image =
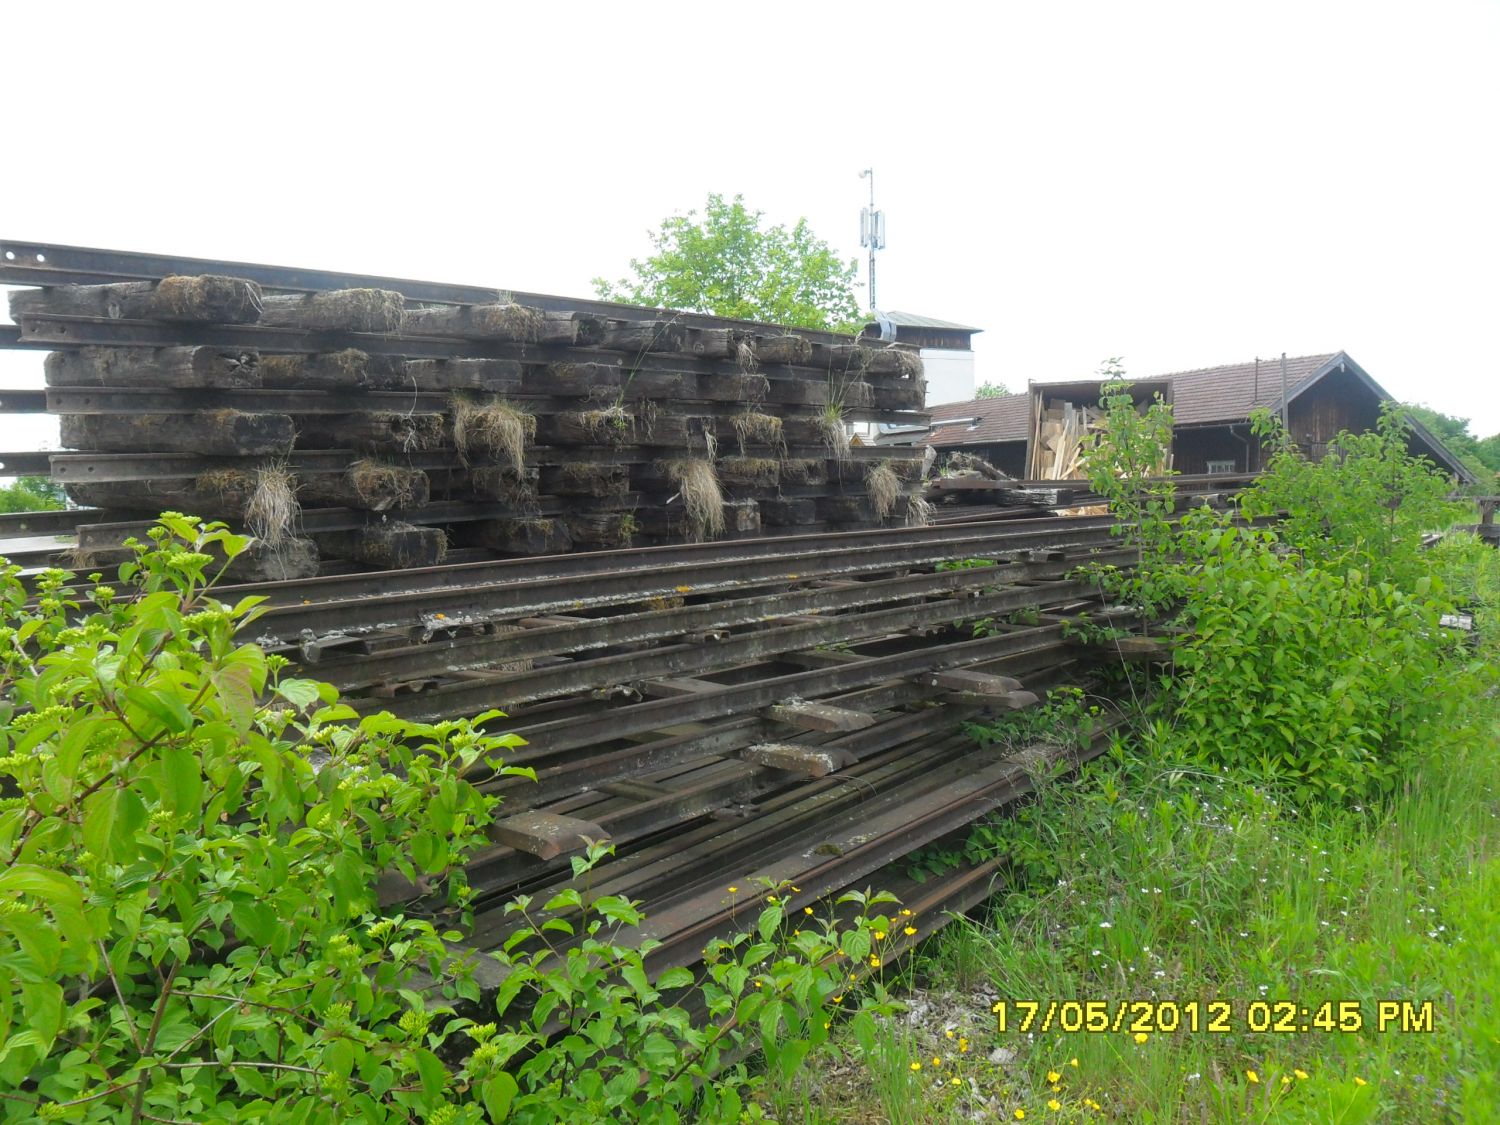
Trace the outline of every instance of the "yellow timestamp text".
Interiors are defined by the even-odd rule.
[[[1348,1000],[1303,1004],[1293,1001],[1265,1001],[1075,1000],[1001,1000],[993,1005],[998,1032],[1042,1033],[1057,1032],[1158,1034],[1195,1033],[1311,1034],[1315,1033],[1354,1034],[1366,1031],[1428,1033],[1437,1030],[1433,1002],[1381,1001],[1370,1003]]]

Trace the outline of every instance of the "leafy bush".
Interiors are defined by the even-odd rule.
[[[1245,766],[1311,794],[1361,797],[1393,789],[1409,752],[1427,739],[1425,729],[1449,722],[1461,704],[1465,651],[1457,637],[1438,627],[1441,615],[1451,610],[1439,580],[1423,575],[1407,590],[1353,568],[1339,572],[1283,550],[1274,533],[1237,527],[1216,516],[1185,520],[1184,551],[1194,564],[1182,616],[1193,631],[1176,653],[1176,672],[1158,710],[1172,717],[1180,749],[1192,759]]]
[[[217,1120],[284,1112],[284,1120],[404,1119],[442,1104],[447,1081],[425,997],[411,988],[418,969],[443,982],[436,996],[477,995],[429,922],[410,916],[376,919],[374,887],[385,872],[442,882],[460,907],[467,894],[455,865],[480,843],[493,801],[460,779],[460,770],[486,760],[517,739],[485,736],[469,723],[408,724],[382,714],[357,720],[328,685],[279,676],[285,662],[235,638],[256,615],[255,598],[228,607],[203,595],[212,552],[233,556],[245,540],[188,518],[168,516],[121,574],[131,596],[97,583],[79,598],[59,570],[44,573],[33,605],[11,566],[0,572],[0,715],[4,720],[0,861],[0,1112],[9,1120]]]
[[[848,894],[827,917],[787,919],[773,887],[752,934],[712,944],[702,978],[674,968],[649,982],[643,962],[653,943],[626,940],[641,917],[638,903],[566,889],[536,912],[527,898],[510,904],[522,923],[497,957],[505,977],[495,1009],[504,1029],[471,1020],[481,998],[470,960],[416,906],[464,916],[471,900],[461,863],[486,837],[494,801],[463,779],[473,767],[515,776],[497,755],[519,739],[484,734],[478,725],[500,714],[429,725],[353,713],[328,685],[282,675],[287,661],[236,639],[257,616],[256,598],[229,607],[208,596],[209,570],[246,546],[220,526],[168,513],[120,575],[126,592],[98,582],[71,588],[63,571],[44,572],[33,600],[11,566],[0,570],[0,1121],[397,1122],[732,1120],[766,1077],[795,1088],[800,1061],[824,1039],[835,1008],[881,1008],[879,944],[898,919],[869,913],[890,896]],[[405,888],[405,912],[377,914],[376,886]],[[752,1075],[733,1058],[757,1045],[767,1051],[768,1076]],[[853,977],[877,979],[875,992],[854,1003]],[[596,847],[574,864],[580,877],[608,850]]]

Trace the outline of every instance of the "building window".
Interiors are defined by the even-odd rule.
[[[1207,463],[1207,474],[1211,475],[1232,474],[1236,472],[1236,462],[1233,460],[1209,460]]]

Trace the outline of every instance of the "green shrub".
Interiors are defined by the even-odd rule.
[[[754,933],[711,944],[701,976],[674,968],[649,981],[643,962],[653,943],[630,939],[640,904],[568,888],[535,912],[526,898],[509,905],[521,924],[500,953],[499,1027],[469,1018],[481,996],[458,930],[439,931],[425,914],[464,918],[471,900],[461,863],[481,845],[495,803],[463,778],[472,769],[516,775],[497,755],[519,739],[484,734],[476,720],[417,725],[382,714],[359,718],[327,684],[282,675],[287,661],[237,639],[257,617],[256,598],[229,607],[208,596],[209,571],[244,548],[246,539],[170,513],[120,573],[124,591],[98,582],[71,588],[63,571],[44,572],[32,600],[12,566],[0,567],[0,1121],[399,1122],[736,1120],[754,1090],[795,1090],[801,1061],[823,1041],[836,1009],[881,1009],[879,946],[898,919],[870,913],[890,896],[849,894],[826,916],[786,918],[778,887],[759,890]],[[407,888],[403,912],[377,913],[379,881]],[[766,1051],[768,1072],[752,1076],[736,1058],[755,1046]],[[574,863],[580,877],[608,851],[598,846]],[[876,983],[856,1001],[855,978]]]

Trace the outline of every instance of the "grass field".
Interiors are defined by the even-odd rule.
[[[1464,737],[1435,739],[1434,750],[1384,806],[1302,812],[1229,775],[1186,771],[1154,755],[1150,741],[1127,744],[1076,781],[1055,782],[1010,825],[1009,849],[1020,868],[1012,885],[989,904],[982,920],[958,920],[925,946],[906,972],[908,1014],[890,1021],[869,1055],[850,1046],[848,1066],[834,1065],[802,1106],[805,1120],[906,1122],[992,1120],[1176,1122],[1484,1122],[1500,1120],[1500,750],[1494,707],[1484,700],[1482,720]],[[1039,1030],[1051,1001],[1102,1002],[1097,1009],[1058,1009],[1053,1017],[1111,1024],[1100,1033]],[[1041,1004],[1028,1033],[1022,1000]],[[1118,1006],[1143,1002],[1113,1029]],[[1381,1002],[1392,1003],[1384,1032],[1378,1029]],[[1001,1001],[1009,1027],[997,1031]],[[1195,1002],[1200,1031],[1188,1030]],[[1413,1030],[1430,1013],[1432,1031]],[[1175,1012],[1182,1029],[1167,1034]]]

